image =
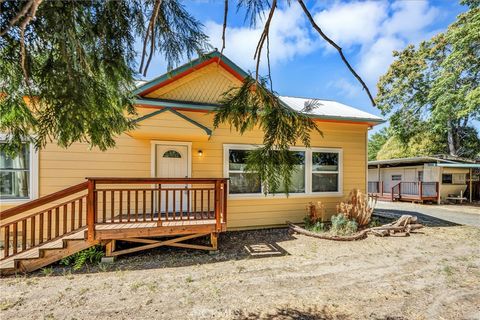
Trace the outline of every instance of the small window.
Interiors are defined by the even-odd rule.
[[[402,179],[402,175],[392,175],[391,178],[392,181],[401,181]]]
[[[466,184],[466,174],[464,173],[456,173],[452,175],[452,183],[455,184]]]
[[[163,158],[180,158],[182,157],[180,153],[174,150],[170,150],[166,151],[163,155]]]
[[[30,192],[30,145],[24,144],[21,150],[16,157],[9,157],[5,152],[0,152],[0,199],[28,199],[31,197]]]
[[[452,174],[442,174],[442,184],[452,184],[453,180]]]

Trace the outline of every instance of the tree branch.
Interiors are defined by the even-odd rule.
[[[377,105],[370,91],[365,83],[361,77],[357,73],[350,64],[342,52],[342,48],[338,45],[323,32],[321,28],[317,25],[309,11],[302,0],[298,0],[298,2],[302,8],[304,12],[314,29],[319,33],[321,37],[337,50],[342,60],[350,71],[354,76],[361,84],[363,88],[366,92],[373,106]]]
[[[265,41],[267,37],[268,37],[270,24],[277,5],[277,0],[273,0],[271,8],[267,19],[263,30],[256,48],[254,56],[254,59],[256,59],[256,81],[258,81],[259,72],[259,68],[261,57],[261,52]]]
[[[34,18],[39,5],[40,5],[43,0],[33,0],[28,13],[25,17],[25,18],[20,25],[20,42],[21,58],[21,62],[22,70],[24,74],[25,81],[28,83],[28,71],[26,65],[26,58],[25,35],[25,30],[30,21]]]
[[[223,52],[226,46],[226,31],[227,25],[228,7],[228,0],[225,0],[224,5],[224,18],[223,22],[222,39],[222,46],[220,54],[223,56]]]
[[[162,0],[155,0],[155,2],[149,24],[146,33],[144,40],[143,46],[142,55],[139,71],[141,73],[146,74],[148,67],[143,68],[145,59],[148,41],[151,32],[153,35],[153,30],[154,30],[160,7],[162,3]],[[149,56],[149,60],[151,60],[151,57],[153,53],[151,52]],[[154,41],[154,37],[152,37],[152,42]]]
[[[29,11],[32,6],[34,2],[34,0],[29,0],[23,7],[9,22],[7,28],[0,32],[0,36],[4,36],[9,30],[12,26],[13,26],[21,19],[26,16],[28,11]]]

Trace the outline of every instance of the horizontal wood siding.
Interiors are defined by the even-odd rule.
[[[136,138],[124,134],[118,138],[116,147],[103,152],[95,148],[91,150],[87,143],[75,143],[67,149],[60,148],[53,143],[47,145],[39,154],[39,195],[42,196],[84,181],[86,176],[139,177],[151,177],[151,140],[170,140],[187,141],[183,138],[176,139],[170,135],[166,139],[161,136]],[[293,195],[288,198],[283,197],[250,199],[228,199],[229,229],[260,227],[285,224],[286,219],[297,223],[303,219],[306,205],[311,201],[322,201],[325,205],[328,213],[333,215],[337,203],[342,200],[342,197],[314,197]],[[366,179],[366,125],[325,122],[319,122],[319,126],[325,136],[312,135],[312,147],[322,147],[341,148],[343,152],[343,187],[345,197],[353,187],[365,191]],[[201,134],[191,135],[192,147],[192,177],[205,178],[223,177],[223,144],[262,144],[262,133],[257,130],[241,136],[227,126],[222,126],[213,132],[209,141]],[[188,117],[212,129],[212,115],[199,112],[181,112]],[[170,119],[173,114],[167,112],[156,115],[148,122],[148,126],[157,125],[161,133],[165,115]],[[191,124],[179,118],[175,123],[175,131],[182,132],[183,128],[192,130]],[[156,110],[142,107],[139,111],[141,116]],[[198,150],[203,150],[203,155],[198,157]]]

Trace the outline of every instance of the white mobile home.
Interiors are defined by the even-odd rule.
[[[467,160],[452,159],[447,157],[414,157],[410,158],[404,158],[383,160],[369,161],[368,166],[368,185],[369,193],[376,194],[382,199],[389,200],[420,201],[418,202],[430,201],[440,203],[449,200],[472,200],[472,189],[471,182],[472,170],[480,168],[480,165]]]

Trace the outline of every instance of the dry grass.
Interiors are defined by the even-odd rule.
[[[341,243],[290,235],[286,229],[282,229],[222,234],[219,243],[221,252],[217,255],[185,250],[162,248],[120,259],[105,271],[91,268],[90,272],[69,274],[57,266],[51,276],[45,276],[40,272],[32,276],[2,279],[0,283],[1,301],[1,319],[262,319],[480,319],[480,229],[471,227],[426,227],[421,233],[402,238],[390,237],[384,238],[370,237],[362,241]],[[267,243],[277,246],[281,254],[268,257],[254,258],[246,253],[244,245]]]

